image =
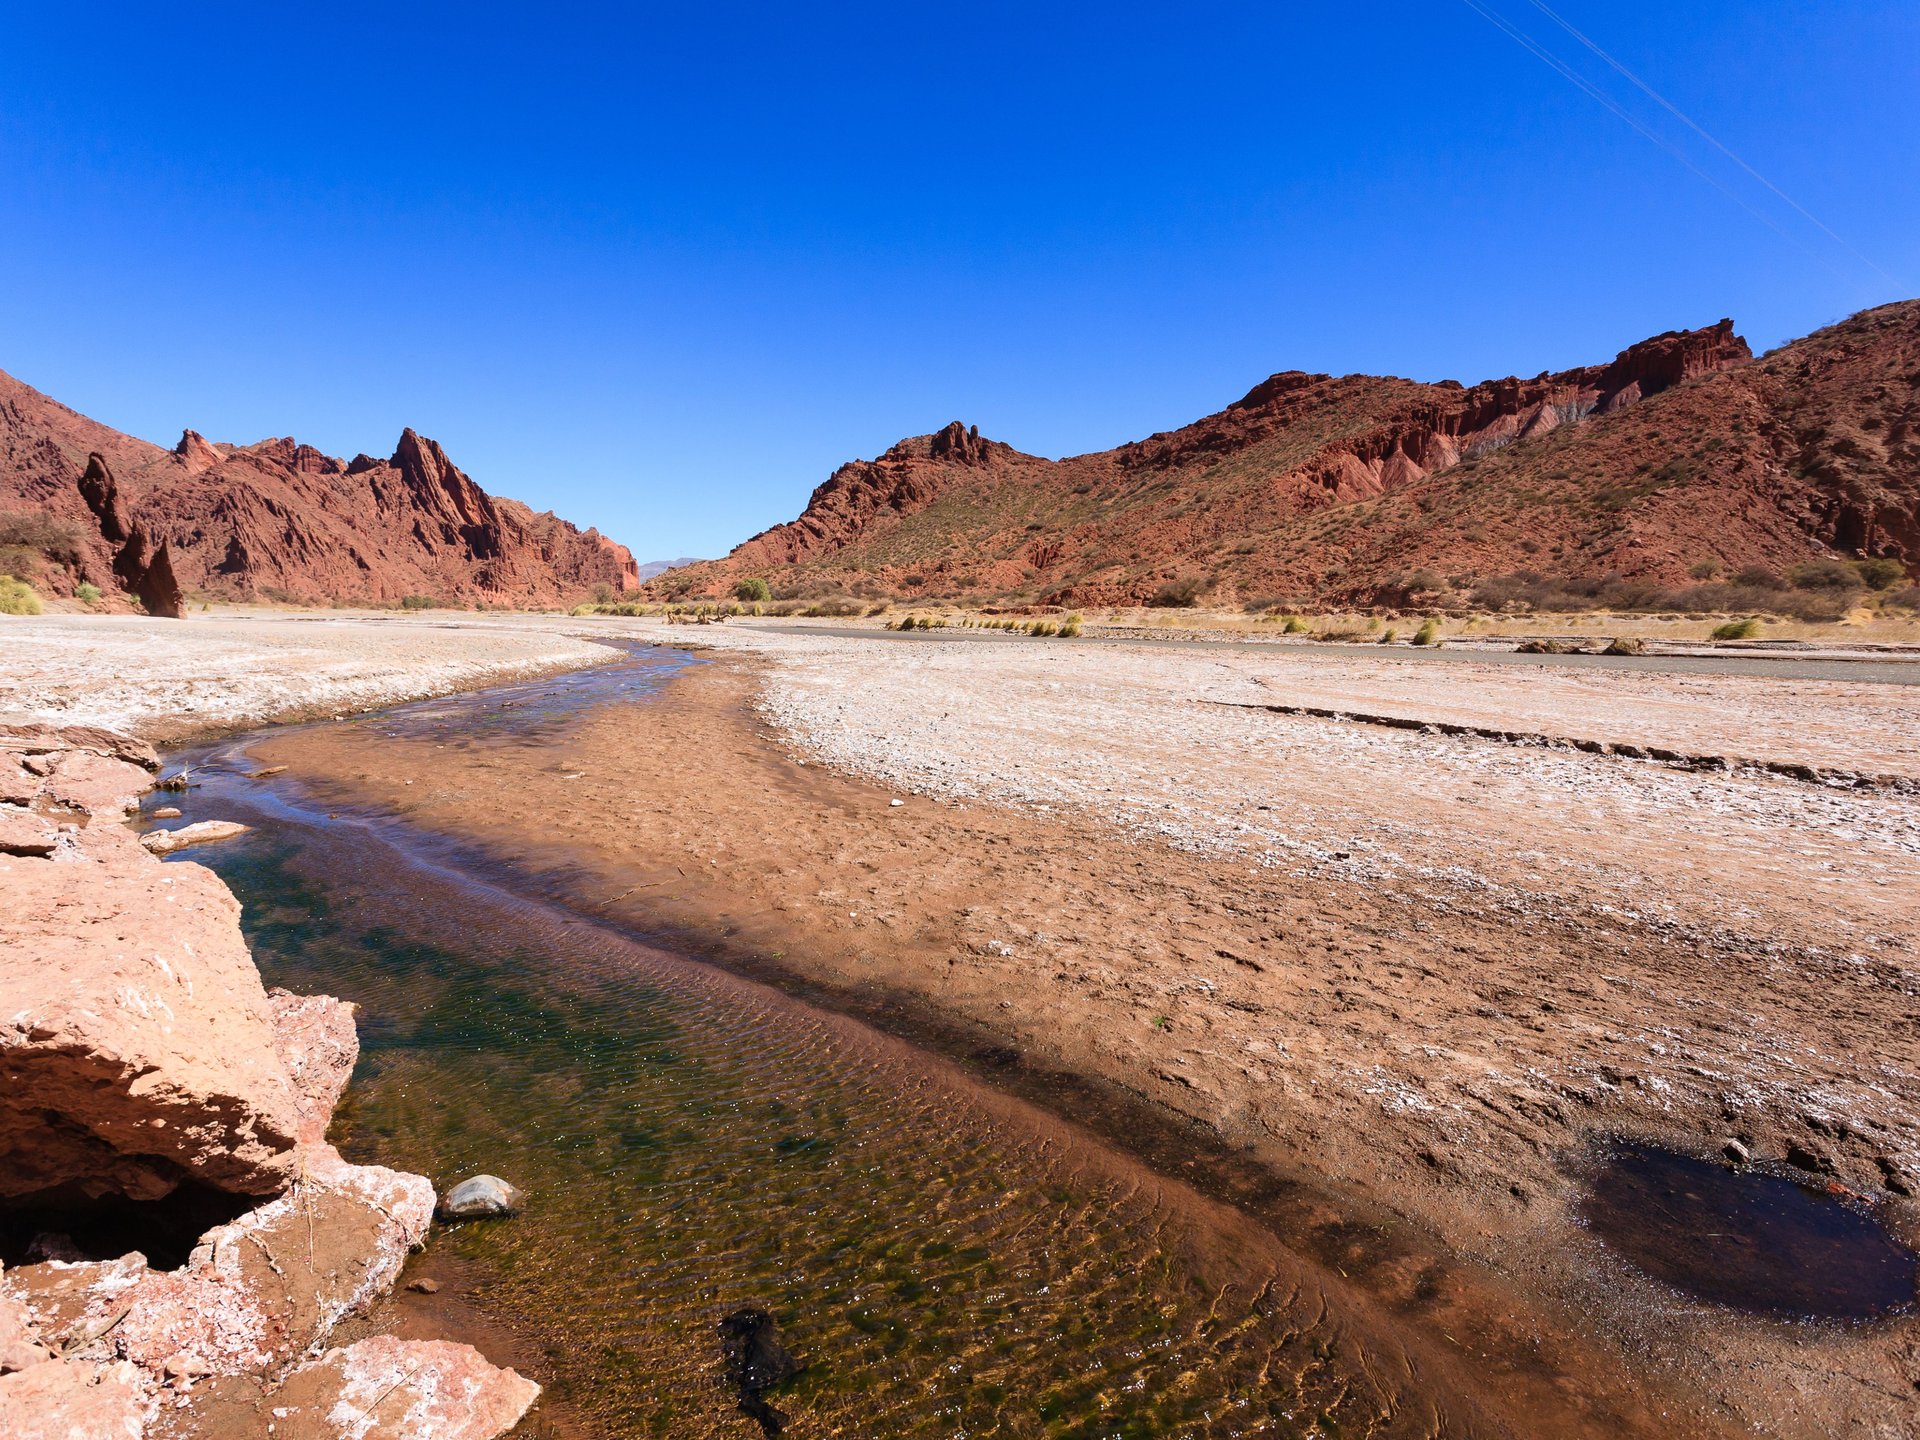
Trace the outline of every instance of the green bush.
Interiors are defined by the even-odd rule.
[[[399,603],[402,609],[412,611],[439,607],[443,603],[434,597],[426,595],[407,595],[402,597]]]
[[[0,575],[0,614],[25,616],[42,614],[42,603],[38,595],[30,585],[10,575]]]
[[[1904,578],[1905,571],[1900,561],[1889,558],[1874,558],[1857,562],[1855,567],[1862,582],[1869,588],[1876,591],[1887,591]]]
[[[1740,640],[1750,638],[1758,634],[1761,627],[1758,618],[1748,618],[1722,624],[1712,631],[1711,638],[1716,641]]]
[[[742,602],[753,603],[766,603],[773,599],[771,588],[766,580],[758,577],[740,579],[733,588],[734,598]]]
[[[1411,643],[1416,646],[1438,646],[1442,643],[1440,623],[1436,618],[1430,617],[1425,620],[1411,639]]]
[[[1291,614],[1286,619],[1282,632],[1289,635],[1309,633],[1310,628],[1302,618]]]
[[[1794,568],[1790,578],[1795,588],[1805,590],[1835,590],[1857,588],[1862,582],[1862,577],[1853,565],[1835,558],[1821,558],[1801,563]]]
[[[76,588],[75,594],[77,599],[89,605],[95,604],[102,599],[103,593],[99,587],[87,582],[82,582]]]

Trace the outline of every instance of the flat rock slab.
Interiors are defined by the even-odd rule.
[[[349,1082],[359,1054],[353,1004],[328,995],[299,996],[278,987],[267,992],[273,1018],[275,1043],[293,1085],[300,1116],[300,1143],[317,1144],[323,1141],[334,1110]]]
[[[184,1173],[236,1194],[270,1194],[294,1179],[293,1153],[303,1118],[276,1041],[272,1009],[239,929],[239,905],[217,876],[196,864],[157,865],[118,826],[106,825],[70,861],[0,856],[0,913],[6,914],[7,944],[0,952],[0,1198],[53,1190],[151,1200],[170,1193]]]
[[[540,1386],[512,1370],[494,1366],[470,1346],[444,1341],[407,1341],[379,1335],[327,1353],[289,1376],[277,1389],[268,1389],[249,1376],[223,1379],[199,1394],[190,1409],[161,1417],[158,1433],[167,1440],[346,1440],[492,1440],[515,1427],[540,1393]]]
[[[77,1359],[49,1360],[16,1373],[0,1377],[0,1435],[12,1440],[142,1440],[147,1402],[143,1378],[135,1366],[124,1362],[99,1365]]]
[[[238,822],[211,820],[196,822],[177,829],[149,831],[140,837],[140,843],[150,854],[163,855],[194,845],[225,840],[246,833],[251,827]]]
[[[327,1146],[300,1152],[299,1180],[289,1192],[206,1234],[181,1270],[155,1271],[138,1252],[107,1261],[49,1261],[15,1267],[0,1277],[0,1298],[20,1308],[38,1342],[96,1360],[129,1359],[150,1376],[276,1375],[320,1343],[345,1316],[361,1311],[394,1284],[408,1253],[424,1240],[431,1220],[432,1190],[426,1179],[378,1167],[349,1165]]]
[[[0,811],[0,854],[23,856],[51,856],[58,846],[60,833],[55,825],[41,816],[25,810],[8,808]]]

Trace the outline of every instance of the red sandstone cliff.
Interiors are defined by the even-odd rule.
[[[221,597],[383,602],[421,594],[441,601],[519,606],[567,603],[603,584],[620,591],[637,587],[636,562],[624,546],[514,501],[490,496],[454,465],[437,443],[406,429],[391,458],[340,460],[291,439],[271,439],[247,446],[215,445],[189,429],[171,451],[112,431],[0,372],[0,511],[53,520],[61,535],[40,550],[40,587],[65,595],[83,581],[136,596],[155,613],[177,612],[181,590]]]
[[[1640,341],[1606,364],[1471,385],[1284,371],[1225,409],[1180,429],[1105,451],[1056,461],[1025,454],[956,424],[840,469],[815,491],[801,517],[751,538],[722,560],[675,572],[666,582],[677,593],[720,593],[742,576],[759,575],[785,587],[982,596],[1015,592],[1080,604],[1141,602],[1185,578],[1220,598],[1288,597],[1304,604],[1394,599],[1421,569],[1464,580],[1528,569],[1678,583],[1704,561],[1730,573],[1749,563],[1783,567],[1834,549],[1920,561],[1920,472],[1914,435],[1920,430],[1920,301],[1876,309],[1756,361],[1729,321]]]

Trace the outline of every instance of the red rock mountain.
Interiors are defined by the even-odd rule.
[[[1037,597],[1069,604],[1139,603],[1185,586],[1223,602],[1272,597],[1301,604],[1397,602],[1435,575],[1461,585],[1517,571],[1677,585],[1702,568],[1784,567],[1830,551],[1920,560],[1920,301],[1869,311],[1756,361],[1729,321],[1645,340],[1600,366],[1475,384],[1286,372],[1272,376],[1225,410],[1185,427],[1106,451],[1054,461],[1023,453],[956,423],[840,469],[817,489],[800,517],[749,539],[724,559],[676,571],[652,585],[677,594],[718,594],[748,575],[799,591]]]
[[[139,596],[151,611],[177,607],[181,590],[219,597],[384,602],[419,594],[443,601],[523,606],[567,603],[603,584],[624,590],[638,586],[635,561],[624,546],[516,501],[490,496],[456,467],[437,443],[406,429],[391,458],[340,460],[286,438],[244,446],[213,444],[189,429],[171,451],[102,426],[0,372],[0,530],[14,530],[15,552],[38,541],[41,588],[68,595],[81,581]]]

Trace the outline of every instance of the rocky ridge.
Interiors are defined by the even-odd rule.
[[[1223,410],[1183,428],[1103,451],[1055,461],[1024,453],[956,423],[835,471],[796,519],[747,540],[727,556],[650,582],[663,595],[720,594],[748,575],[800,592],[840,589],[859,594],[1033,595],[1061,604],[1179,603],[1195,594],[1241,603],[1265,597],[1310,604],[1404,602],[1419,576],[1464,583],[1524,570],[1682,585],[1704,564],[1728,575],[1753,564],[1782,570],[1821,554],[1882,555],[1920,564],[1920,301],[1871,310],[1756,361],[1729,321],[1642,340],[1605,364],[1475,384],[1280,372]]]
[[[0,1432],[10,1439],[276,1436],[278,1440],[485,1440],[514,1427],[540,1388],[463,1345],[380,1336],[329,1349],[333,1328],[386,1293],[431,1226],[436,1195],[425,1177],[345,1161],[324,1136],[359,1051],[350,1007],[334,998],[265,990],[238,928],[238,905],[215,874],[192,863],[160,864],[122,823],[153,783],[154,752],[110,730],[25,723],[0,724],[0,887],[10,932],[0,974],[0,1221],[10,1264],[0,1271]],[[27,1231],[49,1215],[65,1216],[85,1239]],[[214,1217],[177,1256],[183,1220]]]
[[[138,602],[151,613],[177,614],[185,591],[219,598],[390,603],[411,595],[448,603],[536,606],[570,602],[602,585],[624,591],[640,584],[633,554],[607,537],[485,491],[454,465],[439,444],[407,428],[390,457],[340,459],[286,437],[244,446],[215,444],[189,429],[171,451],[111,430],[0,372],[0,516],[35,543],[13,546],[39,573],[24,577],[63,597],[85,582]]]

